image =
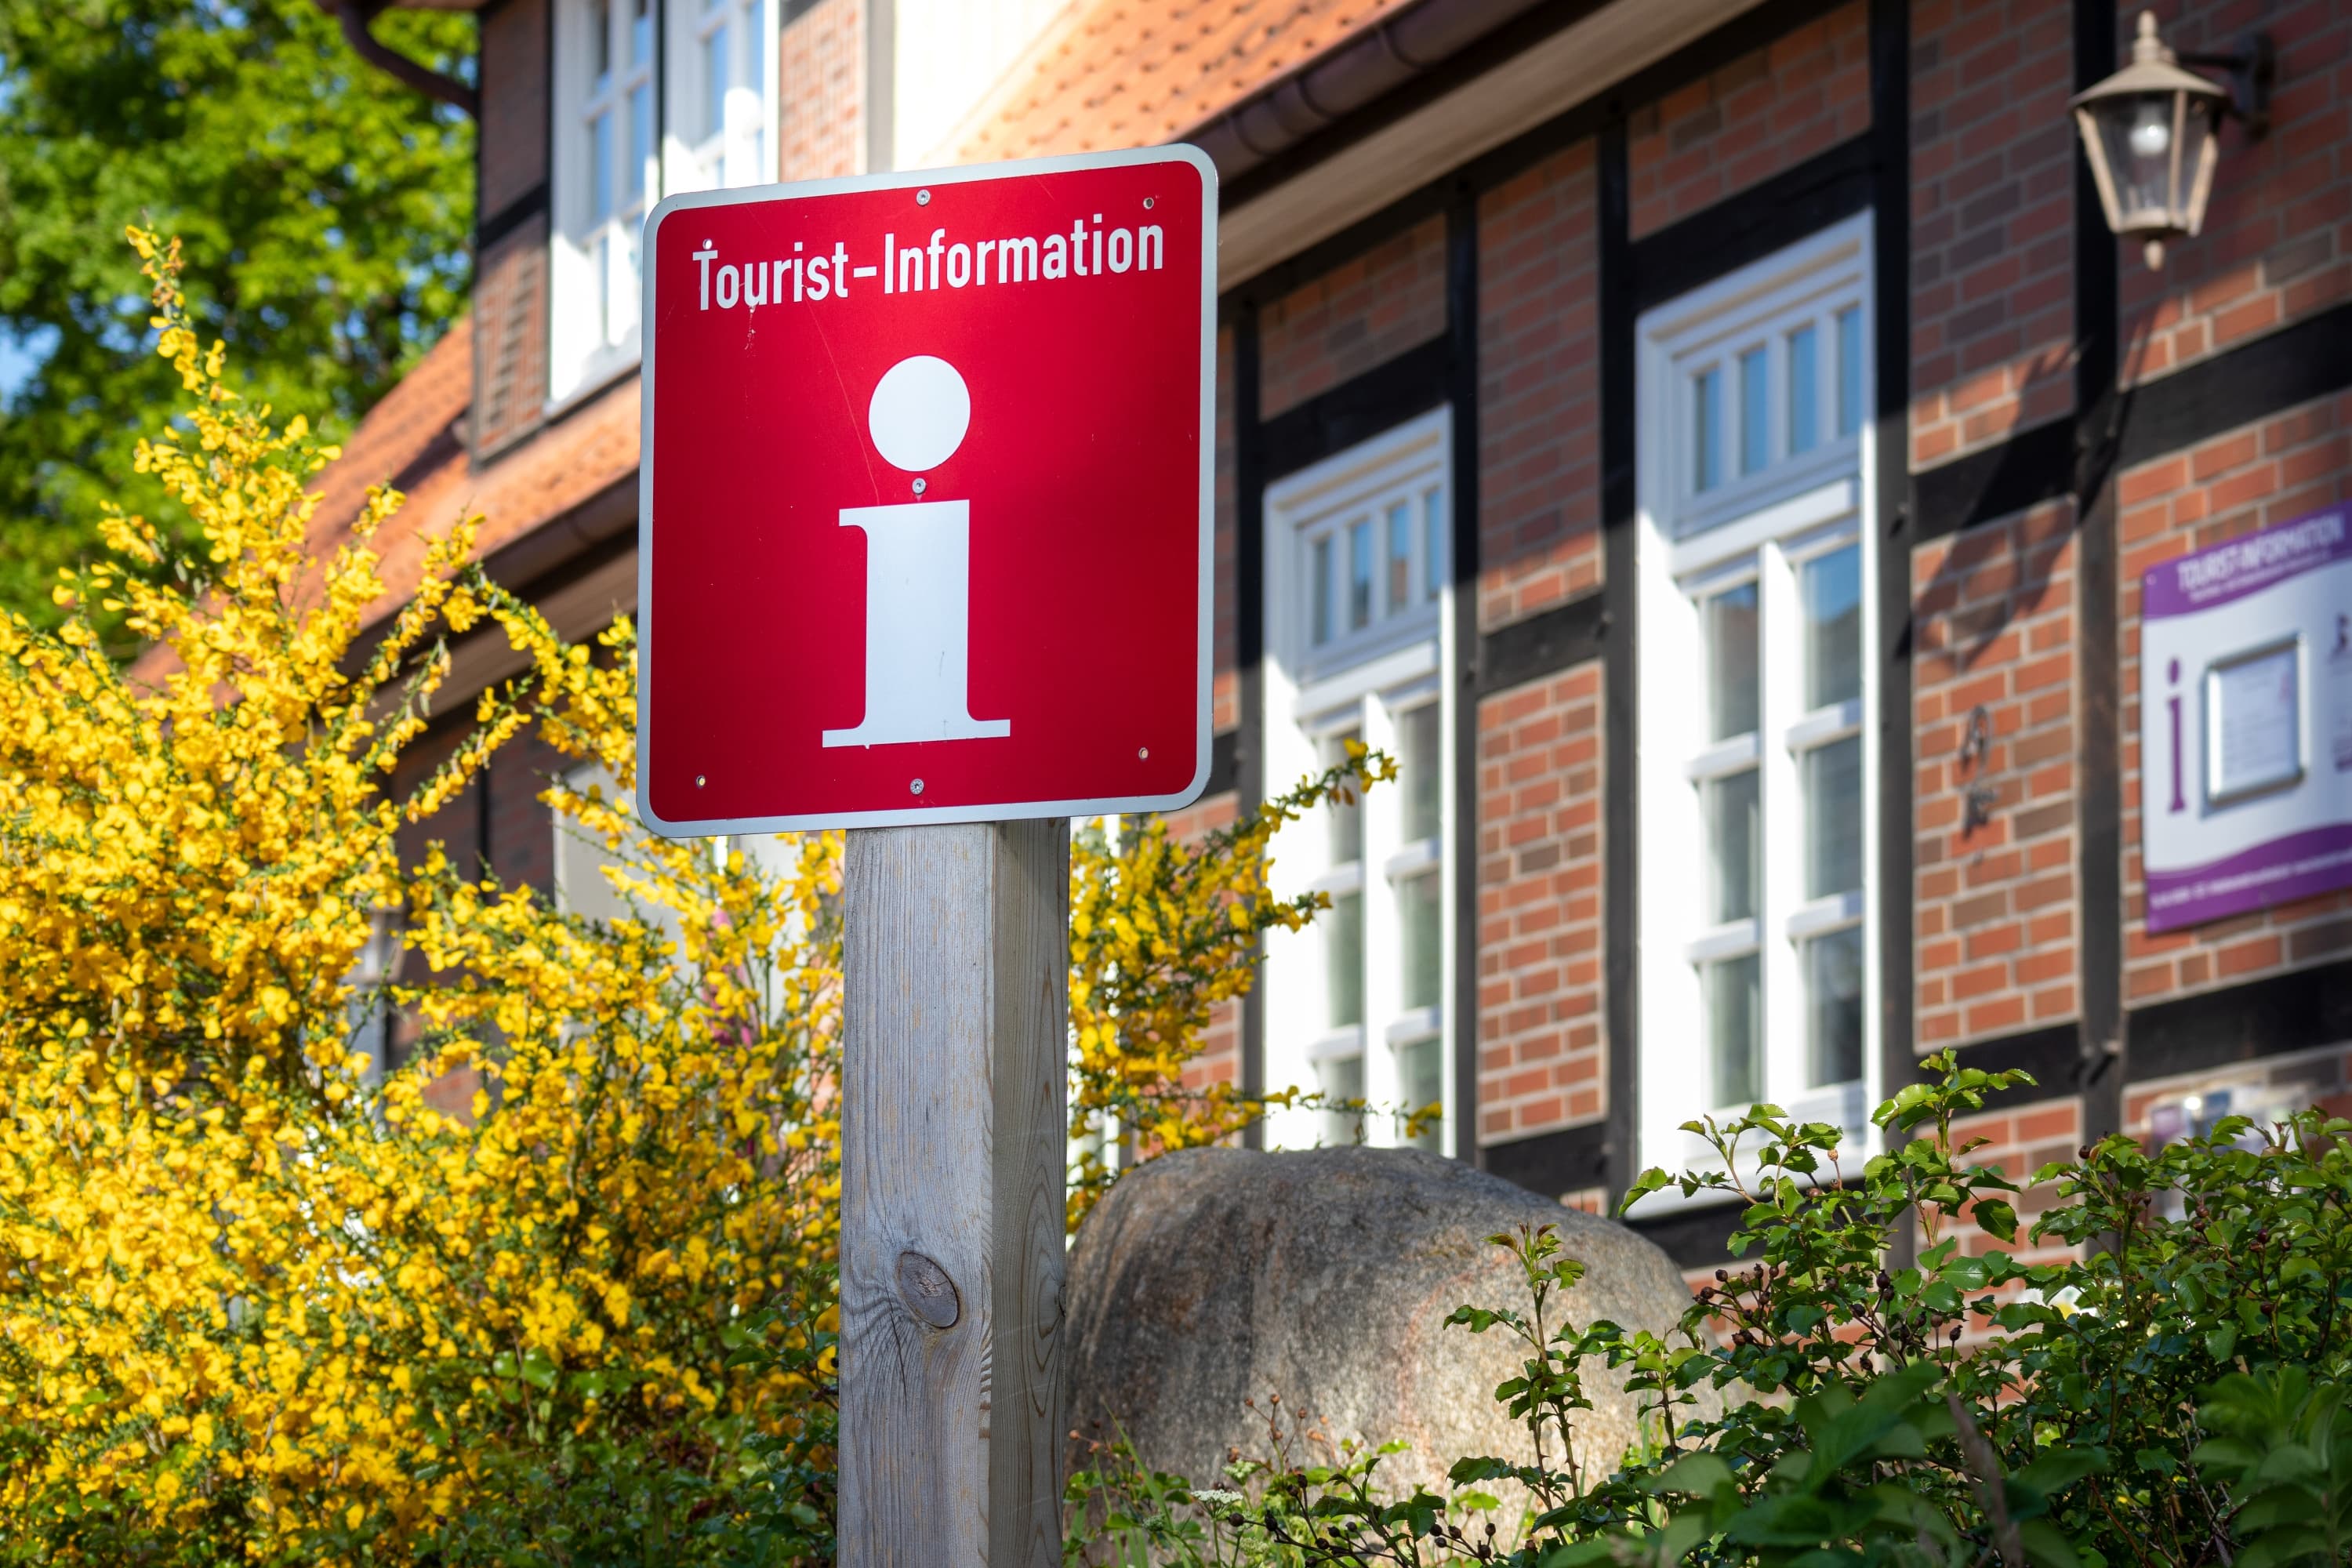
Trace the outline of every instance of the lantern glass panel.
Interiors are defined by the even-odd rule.
[[[2118,228],[2127,231],[2150,226],[2172,226],[2179,205],[2178,172],[2186,166],[2176,145],[2180,126],[2175,93],[2156,93],[2117,99],[2099,106],[2096,113],[2119,211],[2116,215]],[[2191,116],[2192,126],[2201,121],[2201,116]]]

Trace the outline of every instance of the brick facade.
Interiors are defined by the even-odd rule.
[[[1986,1142],[1966,1156],[1967,1164],[1993,1168],[2021,1187],[2011,1201],[2019,1222],[2017,1241],[2005,1244],[1970,1225],[1962,1233],[1966,1250],[1980,1254],[1998,1247],[2030,1264],[2062,1261],[2072,1250],[2060,1244],[2033,1245],[2027,1235],[2035,1219],[2058,1201],[2054,1186],[2030,1184],[2034,1173],[2049,1163],[2074,1159],[2083,1144],[2085,1124],[2081,1100],[2074,1097],[2062,1097],[1956,1119],[1951,1129],[1954,1148],[1962,1148],[1980,1138]],[[2046,1071],[2037,1075],[2047,1084],[2053,1077]]]
[[[1271,418],[1443,332],[1446,327],[1444,222],[1436,216],[1361,254],[1263,308],[1260,316],[1260,417]]]
[[[1916,1044],[1923,1051],[2071,1017],[2077,1008],[2077,820],[2075,763],[2076,545],[2071,503],[2046,505],[1922,549],[1914,554],[1915,886]]]
[[[1480,625],[1487,628],[1521,618],[1600,587],[1602,569],[1599,510],[1599,355],[1594,148],[1588,140],[1555,155],[1486,196],[1479,205],[1480,405]]]
[[[2181,931],[2150,936],[2146,930],[2139,823],[2141,782],[2138,635],[2141,578],[2156,563],[2352,498],[2352,394],[2344,394],[2211,438],[2194,448],[2128,469],[2118,478],[2122,669],[2120,679],[2126,1005],[2139,1005],[2352,953],[2352,890],[2326,894]]]
[[[547,329],[550,227],[542,215],[527,221],[478,258],[473,324],[477,376],[472,412],[472,446],[477,454],[491,455],[540,427],[548,388]]]
[[[478,223],[500,225],[504,231],[477,255],[474,317],[476,381],[470,423],[472,448],[478,454],[495,451],[538,427],[547,393],[549,192],[548,123],[551,109],[547,53],[549,0],[514,0],[486,14],[480,30],[481,119],[478,138]],[[526,216],[509,226],[505,220],[519,211]]]
[[[2352,297],[2352,13],[2319,0],[2263,10],[2258,21],[2278,47],[2278,88],[2271,108],[2278,129],[2257,141],[2235,120],[2222,129],[2221,166],[2200,236],[2168,246],[2164,269],[2151,272],[2132,254],[2122,258],[2126,379],[2155,378]],[[2252,18],[2243,4],[2204,0],[2169,7],[2163,15],[2167,40],[2177,51],[2235,52]],[[2119,58],[2126,59],[2138,6],[2118,7]]]
[[[1202,1037],[1200,1050],[1183,1070],[1181,1081],[1189,1089],[1200,1089],[1217,1082],[1239,1084],[1241,1073],[1240,1002],[1234,1001],[1218,1005]],[[1179,840],[1195,841],[1238,820],[1237,795],[1227,793],[1205,797],[1168,817],[1169,832]]]
[[[1600,1118],[1606,1110],[1602,897],[1602,667],[1593,661],[1482,702],[1478,713],[1478,1141],[1491,1143]]]
[[[2066,414],[2073,407],[2073,207],[2077,152],[2065,102],[2072,89],[2071,13],[2042,0],[1921,0],[1912,15],[1912,461],[1922,468],[2000,441],[2016,430]]]
[[[480,117],[478,136],[478,221],[492,220],[543,186],[548,178],[548,125],[551,108],[547,66],[550,0],[510,0],[482,10],[479,32]]]
[[[1868,7],[1859,0],[1795,29],[1632,113],[1628,126],[1630,232],[1637,239],[1781,172],[1869,129]]]
[[[2086,939],[2111,917],[2082,907],[2084,777],[2085,690],[2110,672],[2078,667],[2080,520],[2066,499],[1978,523],[1911,552],[1912,623],[1881,629],[1910,656],[1912,799],[1913,881],[1884,895],[1912,905],[1916,1050],[1983,1042],[2079,1018]],[[1875,280],[1910,301],[1908,465],[1916,476],[2074,413],[2077,148],[2064,103],[2074,84],[2072,8],[2029,0],[1913,0],[1909,12],[1909,275]],[[1603,786],[1609,766],[1604,668],[1597,658],[1483,697],[1466,684],[1446,697],[1475,707],[1476,950],[1462,955],[1459,984],[1475,984],[1475,1141],[1494,1144],[1598,1123],[1612,1108],[1606,1020]],[[1618,112],[1604,98],[1516,166],[1473,164],[1478,313],[1476,475],[1478,552],[1477,630],[1490,633],[1591,595],[1633,591],[1603,576],[1598,114]],[[2184,0],[2163,18],[2176,48],[2226,49],[2258,24],[2280,47],[2274,131],[2258,144],[2231,126],[2205,235],[2174,245],[2160,274],[2127,251],[2118,272],[2126,380],[2162,376],[2352,299],[2352,18],[2326,0],[2285,0],[2255,15],[2240,0]],[[469,352],[471,451],[433,468],[438,402],[386,403],[374,451],[410,454],[416,513],[434,529],[478,499],[491,548],[618,491],[636,462],[636,389],[625,383],[545,427],[547,318],[546,146],[546,0],[509,0],[484,18],[481,213],[513,212],[481,249]],[[2153,563],[2352,497],[2352,394],[2335,395],[2118,473],[2124,985],[2131,1007],[2352,956],[2352,893],[2330,895],[2158,940],[2141,931],[2138,848],[2137,580]],[[1870,5],[1853,0],[1771,36],[1777,13],[1726,6],[1744,53],[1706,45],[1704,71],[1624,106],[1628,220],[1638,242],[1870,131]],[[1274,422],[1447,331],[1446,219],[1422,215],[1256,309],[1259,416]],[[780,174],[793,179],[854,173],[863,161],[864,0],[819,0],[791,10],[781,38]],[[1243,727],[1240,607],[1262,564],[1240,559],[1236,334],[1218,333],[1214,479],[1213,727],[1228,735]],[[1027,151],[1063,150],[1139,112],[1073,63],[1149,34],[1150,18],[1070,36],[1031,92],[1005,98]],[[491,858],[502,876],[547,887],[553,842],[533,796],[553,759],[521,744],[489,780]],[[2074,1147],[2099,1111],[2068,1095],[1969,1119],[1991,1159],[2017,1176]],[[2352,1073],[2340,1050],[2324,1061],[2215,1070],[2195,1083],[2279,1082],[2341,1095]],[[1189,1080],[1234,1081],[1242,1074],[1238,1005],[1214,1018]],[[468,791],[426,827],[458,848],[478,843],[481,793]],[[1193,838],[1234,819],[1231,791],[1173,816],[1172,830]],[[413,581],[415,536],[386,543],[395,590]],[[2132,1084],[2125,1120],[2145,1128],[2160,1095]],[[2065,489],[2064,475],[2029,477],[2029,494]],[[1530,1148],[1587,1148],[1598,1130]]]
[[[789,181],[851,175],[863,171],[866,134],[863,107],[865,72],[865,0],[820,0],[784,25],[779,39],[779,179]]]

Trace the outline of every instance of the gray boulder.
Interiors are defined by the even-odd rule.
[[[1270,1153],[1220,1147],[1181,1152],[1151,1161],[1119,1180],[1081,1226],[1069,1262],[1062,1366],[1077,1467],[1088,1440],[1123,1430],[1144,1466],[1214,1485],[1231,1450],[1266,1456],[1271,1394],[1327,1438],[1408,1442],[1379,1472],[1394,1488],[1423,1482],[1443,1489],[1445,1468],[1464,1455],[1490,1454],[1523,1463],[1532,1453],[1528,1434],[1493,1400],[1495,1385],[1519,1373],[1520,1342],[1499,1324],[1482,1334],[1441,1325],[1457,1304],[1528,1308],[1519,1265],[1485,1237],[1526,1224],[1549,1223],[1589,1271],[1565,1307],[1579,1326],[1601,1319],[1664,1332],[1690,1301],[1687,1287],[1664,1251],[1622,1226],[1561,1206],[1457,1163],[1417,1151],[1349,1147]],[[1638,1436],[1635,1403],[1595,1356],[1583,1370],[1595,1409],[1583,1414],[1575,1439],[1580,1463],[1605,1477]],[[1297,1463],[1322,1463],[1327,1454],[1293,1451]]]

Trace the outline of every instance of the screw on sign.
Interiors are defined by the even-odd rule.
[[[647,220],[640,520],[639,813],[673,837],[847,826],[843,1135],[841,1559],[845,1568],[1057,1565],[1064,1449],[1057,1392],[1064,1165],[1069,816],[1175,808],[1198,795],[1208,773],[1216,176],[1203,153],[1180,147],[670,197]]]

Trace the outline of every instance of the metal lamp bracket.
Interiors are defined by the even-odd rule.
[[[2273,38],[2265,31],[2255,31],[2245,36],[2237,53],[2178,52],[2176,58],[2180,64],[2227,72],[2230,83],[2229,112],[2240,121],[2251,139],[2261,140],[2270,128],[2270,100],[2276,75],[2276,52]]]

